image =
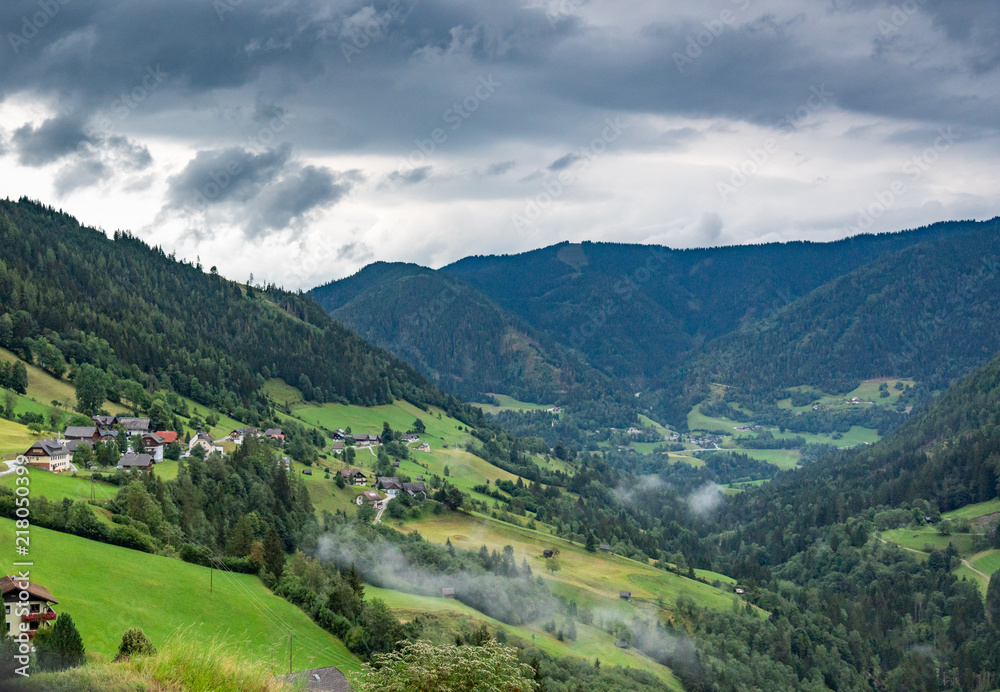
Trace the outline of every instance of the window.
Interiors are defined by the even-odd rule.
[[[7,604],[5,604],[5,614],[9,615],[11,612],[11,605]]]
[[[39,613],[40,611],[40,604],[36,603],[32,603],[31,605],[30,603],[30,613]]]

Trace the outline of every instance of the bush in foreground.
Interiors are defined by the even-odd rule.
[[[533,668],[518,662],[517,650],[491,641],[481,646],[434,646],[425,640],[407,644],[402,650],[376,656],[372,663],[366,665],[355,687],[360,692],[397,692],[402,690],[425,692],[537,692]]]

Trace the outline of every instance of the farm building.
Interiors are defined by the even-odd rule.
[[[455,588],[445,587],[441,589],[441,594],[443,598],[451,599],[455,599]]]
[[[545,549],[544,551],[543,549],[543,557],[546,558],[552,558],[554,554],[553,550],[549,549]]]
[[[120,459],[116,468],[121,470],[130,471],[134,469],[144,470],[148,471],[153,469],[154,464],[154,460],[151,454],[144,454],[126,453]]]
[[[631,592],[627,591],[620,591],[619,595],[622,600],[630,601],[632,595]]]
[[[343,469],[339,471],[340,476],[344,478],[348,482],[354,485],[367,485],[367,477],[363,471],[356,469]]]
[[[383,500],[382,496],[377,492],[373,490],[366,490],[356,497],[356,504],[360,506],[367,503],[372,505],[378,508]]]
[[[5,606],[6,634],[15,636],[22,631],[33,637],[40,628],[49,627],[58,616],[50,606],[58,603],[49,591],[43,586],[9,576],[4,576],[0,581],[0,588]],[[21,594],[27,592],[28,600],[20,600]]]

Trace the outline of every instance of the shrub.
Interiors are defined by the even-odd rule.
[[[133,656],[152,656],[156,654],[156,648],[144,633],[141,628],[128,628],[123,634],[116,659],[116,661],[129,659]]]

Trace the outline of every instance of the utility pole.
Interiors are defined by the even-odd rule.
[[[293,640],[294,634],[292,630],[290,630],[289,639],[289,675],[293,674],[292,673],[292,660],[293,644]]]
[[[214,562],[210,559],[210,593],[214,593]]]

